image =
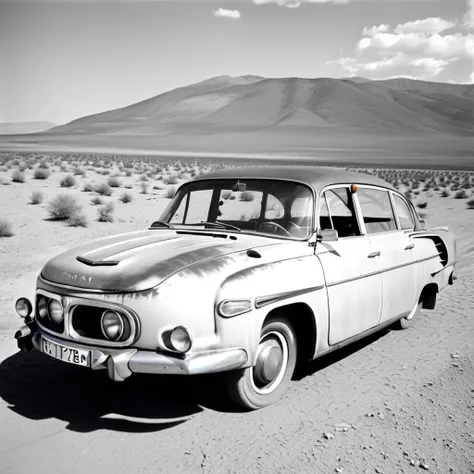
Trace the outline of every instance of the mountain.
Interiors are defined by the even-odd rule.
[[[396,133],[432,132],[468,136],[474,134],[474,86],[424,82],[405,79],[397,79],[382,81],[370,81],[359,78],[342,80],[329,78],[311,79],[290,78],[268,79],[256,76],[227,77],[223,76],[174,90],[126,107],[82,118],[49,131],[50,134],[165,135],[187,131],[228,131],[278,128],[284,133],[286,127],[308,127],[316,132],[325,133],[326,129],[348,130],[372,133]]]
[[[36,121],[34,122],[0,122],[0,135],[4,135],[25,134],[41,132],[46,131],[58,125],[49,122],[43,121]]]
[[[14,142],[38,146],[60,146],[65,147],[159,151],[228,152],[291,154],[345,154],[351,157],[373,155],[374,159],[384,155],[398,156],[403,154],[450,157],[455,155],[471,160],[474,147],[474,85],[462,85],[398,79],[376,81],[357,77],[341,79],[325,78],[310,79],[294,78],[270,78],[248,75],[239,77],[222,76],[173,90],[129,106],[81,118],[42,133],[16,137],[2,137],[2,145]]]

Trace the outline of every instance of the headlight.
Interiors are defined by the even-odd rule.
[[[48,307],[46,298],[43,297],[39,299],[38,303],[37,312],[38,310],[38,315],[40,319],[44,319],[47,316],[48,312]]]
[[[239,315],[247,312],[251,310],[252,306],[250,300],[228,300],[220,303],[218,307],[218,312],[221,316],[226,317],[231,317]]]
[[[28,299],[26,298],[20,298],[16,301],[15,306],[15,308],[17,312],[20,317],[25,318],[29,316],[32,312],[32,305]]]
[[[54,299],[51,299],[48,306],[49,311],[49,315],[52,321],[57,324],[61,323],[63,319],[64,311],[62,304],[58,301]]]
[[[124,330],[124,323],[122,317],[114,311],[108,310],[103,313],[101,320],[102,332],[106,338],[112,341],[118,341],[123,334]]]
[[[184,353],[190,350],[192,346],[192,341],[188,332],[184,327],[178,326],[171,332],[170,337],[170,342],[172,346],[175,350],[179,352]]]

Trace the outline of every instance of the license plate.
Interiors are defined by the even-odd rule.
[[[44,353],[50,356],[63,361],[73,364],[82,366],[89,367],[90,351],[70,348],[68,347],[53,343],[50,341],[43,338],[42,341],[42,348]]]

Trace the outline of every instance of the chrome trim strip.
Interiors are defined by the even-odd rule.
[[[120,291],[109,291],[111,290],[106,291],[98,289],[87,288],[77,287],[69,285],[54,282],[46,279],[40,274],[38,278],[42,282],[47,285],[64,289],[76,291],[82,293],[87,293],[110,294],[120,294]]]
[[[434,256],[426,257],[422,259],[415,260],[409,263],[402,264],[385,269],[358,276],[353,278],[342,280],[327,284],[327,288],[354,281],[384,273],[402,268],[408,266],[424,262],[439,257],[439,255],[432,255]]]
[[[263,296],[255,298],[255,308],[258,309],[267,305],[269,305],[282,300],[298,296],[323,289],[325,285],[319,285],[319,286],[298,290],[288,291],[290,292],[284,292],[266,296]]]

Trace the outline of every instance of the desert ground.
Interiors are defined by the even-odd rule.
[[[249,413],[238,412],[225,400],[219,380],[213,377],[188,378],[135,376],[120,384],[109,381],[103,372],[92,372],[51,359],[37,352],[24,354],[17,351],[13,335],[21,320],[13,312],[17,296],[33,297],[37,274],[48,259],[69,248],[106,235],[142,229],[158,219],[179,184],[197,174],[219,167],[234,166],[245,160],[107,155],[76,153],[0,152],[0,473],[24,474],[35,473],[201,473],[410,473],[420,471],[440,473],[474,473],[474,172],[444,169],[356,168],[387,179],[411,198],[430,227],[449,226],[458,240],[457,282],[441,293],[435,311],[423,310],[414,327],[406,331],[386,330],[314,363],[292,385],[282,400],[265,409]],[[74,198],[67,217],[51,219],[58,207],[51,203],[63,194]]]

